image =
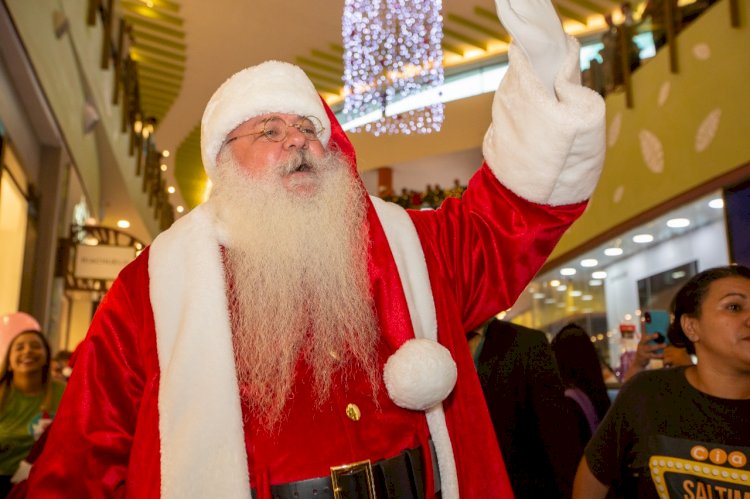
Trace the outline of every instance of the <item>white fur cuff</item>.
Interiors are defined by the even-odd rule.
[[[384,367],[384,381],[390,397],[398,407],[414,410],[425,410],[442,402],[453,390],[457,377],[457,369],[449,351],[437,342],[425,339],[413,339],[406,342],[389,358]]]
[[[584,201],[590,197],[597,183],[604,159],[605,141],[605,106],[602,98],[595,92],[580,85],[579,46],[575,38],[569,37],[567,58],[555,81],[555,96],[551,94],[538,78],[522,50],[513,43],[510,48],[510,66],[492,102],[492,123],[485,136],[483,146],[484,158],[500,182],[519,196],[538,204],[561,205]]]

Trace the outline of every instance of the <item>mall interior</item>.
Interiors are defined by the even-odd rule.
[[[210,188],[200,162],[200,116],[214,88],[238,69],[269,59],[288,60],[304,68],[334,112],[343,109],[341,2],[265,2],[160,0],[3,0],[0,10],[0,132],[2,163],[0,182],[0,314],[24,310],[39,320],[54,352],[74,349],[84,337],[95,309],[119,271],[169,226],[204,200]],[[544,331],[550,339],[565,323],[576,322],[587,330],[601,355],[617,370],[625,331],[638,324],[645,309],[666,309],[676,288],[702,269],[734,262],[750,264],[750,92],[750,0],[717,0],[678,30],[667,30],[667,44],[656,48],[647,21],[633,27],[640,51],[640,66],[628,69],[606,91],[606,157],[603,174],[584,214],[563,237],[546,263],[512,307],[501,314],[504,319]],[[489,121],[492,96],[507,59],[508,36],[494,17],[494,3],[488,0],[443,1],[443,59],[445,83],[466,88],[465,94],[444,101],[444,122],[439,132],[375,135],[363,125],[348,132],[357,152],[362,177],[370,194],[395,199],[404,191],[423,199],[430,190],[456,195],[481,163],[481,143]],[[605,0],[560,0],[554,2],[567,31],[582,42],[581,68],[589,77],[600,64],[605,15],[611,14],[616,24],[625,24],[620,2]],[[417,200],[416,209],[436,209],[440,200],[430,205]],[[480,88],[476,75],[491,80],[490,89]],[[637,22],[646,2],[633,2]],[[697,3],[679,1],[682,9]]]

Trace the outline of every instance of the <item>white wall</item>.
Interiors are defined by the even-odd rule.
[[[466,185],[469,179],[482,163],[481,149],[477,148],[441,156],[423,159],[391,166],[393,174],[392,183],[394,193],[400,193],[402,188],[423,192],[428,184],[433,185],[438,184],[444,189],[452,187],[454,183],[454,179],[458,179],[461,185]],[[370,170],[361,173],[364,184],[370,194],[377,195],[377,170]]]

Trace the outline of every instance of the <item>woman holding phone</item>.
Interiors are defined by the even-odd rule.
[[[623,387],[612,407],[587,446],[575,479],[573,499],[605,498],[611,489],[616,498],[720,498],[748,497],[750,493],[750,321],[750,269],[743,266],[727,266],[709,269],[696,275],[679,290],[673,302],[673,321],[667,333],[672,344],[694,350],[699,361],[694,365],[647,371],[636,376]]]
[[[625,382],[648,368],[652,360],[660,360],[663,367],[688,366],[694,364],[691,355],[695,353],[691,346],[675,346],[670,342],[667,334],[670,323],[670,316],[666,310],[644,311],[644,317],[641,338],[638,344],[633,361],[625,372],[622,379]]]

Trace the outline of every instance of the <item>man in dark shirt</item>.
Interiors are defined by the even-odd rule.
[[[584,451],[578,428],[566,402],[563,387],[546,337],[543,332],[508,322],[493,319],[469,338],[481,383],[515,496],[519,498],[570,498],[577,464]]]

